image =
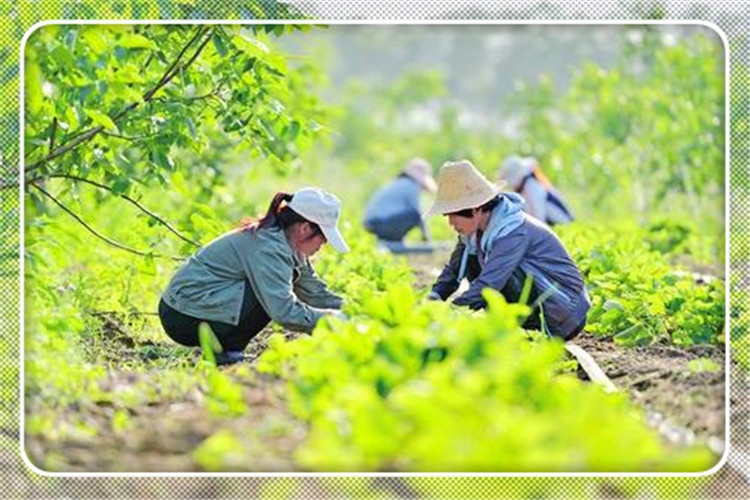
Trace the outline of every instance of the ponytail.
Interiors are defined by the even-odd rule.
[[[291,201],[293,195],[282,192],[277,192],[273,198],[266,213],[258,222],[258,228],[266,228],[278,225],[278,215],[284,207],[281,207],[282,203]]]
[[[257,221],[250,217],[246,217],[240,222],[239,227],[243,230],[266,228],[278,225],[278,215],[285,207],[281,207],[282,203],[291,201],[293,195],[282,192],[277,192],[272,199],[265,215]]]

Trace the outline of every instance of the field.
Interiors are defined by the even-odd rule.
[[[277,471],[301,470],[292,453],[304,442],[308,428],[287,411],[284,381],[256,372],[257,359],[266,349],[270,335],[279,334],[269,327],[248,348],[252,361],[249,366],[233,366],[222,370],[237,388],[239,398],[247,406],[244,414],[230,418],[217,416],[206,403],[211,397],[211,388],[201,384],[175,400],[171,399],[159,372],[175,370],[181,354],[187,366],[197,360],[197,355],[184,352],[165,339],[158,341],[138,341],[132,330],[158,330],[159,324],[151,318],[134,320],[111,318],[100,332],[97,358],[108,363],[108,373],[100,383],[103,391],[122,395],[141,392],[140,387],[159,386],[163,392],[144,405],[129,407],[115,401],[95,401],[86,414],[87,434],[54,440],[44,435],[30,435],[27,446],[32,459],[38,464],[50,459],[57,470],[82,471],[119,471],[127,463],[137,471],[198,471],[202,470]],[[575,342],[590,352],[618,388],[630,395],[636,404],[646,409],[646,420],[660,432],[665,441],[679,448],[693,442],[724,441],[725,421],[725,378],[723,369],[692,369],[697,360],[704,366],[724,367],[725,352],[722,346],[700,345],[685,349],[659,344],[632,348],[618,346],[609,339],[585,335]],[[428,276],[435,268],[432,261],[440,262],[444,255],[412,257],[416,273]],[[81,414],[69,408],[63,412],[63,420],[77,421]],[[119,430],[112,422],[116,413],[127,424]],[[227,441],[225,451],[209,448],[221,446],[222,435]],[[287,339],[298,338],[301,334],[282,332]],[[735,407],[736,415],[746,414],[747,409]],[[225,433],[216,437],[217,427]]]
[[[449,75],[412,67],[388,81],[352,80],[345,89],[328,88],[326,58],[292,52],[300,45],[319,51],[357,30],[320,35],[316,27],[217,27],[50,27],[37,31],[28,48],[26,147],[24,383],[24,450],[37,468],[54,472],[703,472],[717,464],[727,445],[727,376],[745,380],[750,366],[746,282],[725,270],[748,261],[746,235],[734,230],[731,254],[725,256],[723,79],[717,41],[700,30],[666,34],[650,28],[617,31],[622,53],[606,68],[592,61],[578,62],[567,88],[559,91],[549,75],[517,83],[502,112],[490,108],[483,117],[453,97]],[[443,249],[428,255],[395,256],[380,249],[359,223],[366,199],[377,187],[396,176],[409,158],[424,155],[436,168],[448,159],[469,158],[491,178],[502,158],[513,151],[536,156],[573,205],[578,220],[555,230],[582,271],[593,303],[585,331],[573,342],[591,355],[618,390],[610,393],[593,381],[559,341],[519,327],[529,308],[487,290],[488,311],[474,312],[424,299],[449,253]],[[160,294],[182,260],[248,215],[261,214],[274,192],[306,185],[319,185],[339,195],[344,203],[343,228],[353,252],[340,256],[327,247],[313,260],[318,273],[345,301],[347,320],[323,319],[310,336],[291,332],[272,322],[247,348],[248,361],[219,369],[194,349],[178,346],[163,333],[155,312]],[[677,494],[740,485],[739,472],[731,465],[719,475],[686,482]],[[601,478],[591,496],[667,496],[621,481]],[[732,427],[746,425],[749,413],[746,400],[731,394]],[[435,240],[450,242],[456,237],[443,217],[428,221]],[[363,32],[349,43],[391,44],[388,33]],[[430,43],[416,27],[402,43]],[[404,480],[418,494],[430,494],[429,484]],[[747,437],[740,433],[731,444],[748,449]],[[120,50],[109,54],[108,39],[118,40]],[[737,206],[747,195],[740,190],[731,202]],[[501,125],[497,115],[514,117]],[[514,135],[501,132],[513,123]]]

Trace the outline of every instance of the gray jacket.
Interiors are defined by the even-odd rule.
[[[190,257],[174,276],[161,297],[167,304],[181,313],[202,319],[238,325],[246,283],[251,285],[251,308],[259,303],[271,319],[290,329],[309,332],[328,309],[340,309],[343,300],[329,291],[316,274],[308,259],[294,251],[279,227],[254,230],[237,230],[227,233],[213,241]]]
[[[466,239],[460,239],[449,261],[438,278],[432,290],[444,300],[456,291],[462,278],[460,271],[462,261],[471,287],[454,300],[455,304],[477,309],[486,307],[486,302],[481,295],[483,288],[492,288],[502,293],[509,302],[517,302],[527,277],[532,279],[530,306],[541,308],[550,333],[557,336],[566,337],[585,321],[587,312],[591,304],[581,273],[557,236],[544,224],[525,213],[521,213],[522,220],[519,225],[490,242],[486,247],[487,252],[478,252],[470,256],[468,246],[482,249],[480,244],[467,245]]]

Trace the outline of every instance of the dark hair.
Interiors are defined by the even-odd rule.
[[[481,212],[488,212],[494,209],[499,203],[499,196],[495,196],[487,202],[478,207],[474,207]],[[462,217],[469,218],[473,217],[474,213],[474,208],[470,208],[452,212],[447,213],[444,215],[454,215]]]
[[[469,218],[473,217],[474,213],[474,209],[472,208],[468,208],[470,209],[465,209],[452,212],[449,212],[443,215],[449,216],[452,215],[463,217],[465,218]]]
[[[312,222],[302,216],[287,205],[292,199],[294,195],[282,192],[277,192],[272,199],[265,215],[256,222],[254,219],[247,217],[241,221],[240,226],[243,230],[275,227],[279,227],[285,229],[296,223],[307,222],[312,226],[313,230],[312,234],[305,240],[309,240],[322,232],[318,224]]]

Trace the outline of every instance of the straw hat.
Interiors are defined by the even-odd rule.
[[[438,189],[432,174],[432,166],[425,160],[421,158],[415,158],[410,160],[403,171],[403,173],[415,180],[424,190],[434,193]]]
[[[503,184],[494,184],[488,181],[484,175],[468,160],[448,161],[441,167],[438,177],[438,185],[436,199],[434,205],[425,213],[425,217],[453,212],[478,207],[489,201],[500,193]]]

